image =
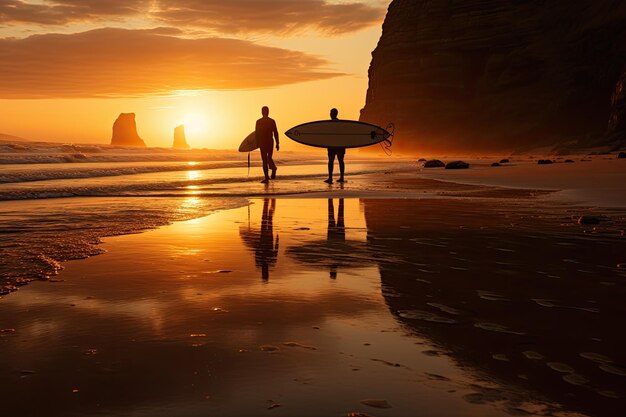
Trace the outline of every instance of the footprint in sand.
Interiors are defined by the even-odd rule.
[[[620,395],[613,391],[607,390],[600,390],[596,391],[601,395],[608,398],[617,399],[621,398]]]
[[[574,373],[570,373],[570,374],[565,375],[561,378],[565,381],[573,385],[581,386],[589,383],[589,380],[585,377],[579,374]]]
[[[528,350],[521,353],[528,359],[533,360],[540,360],[544,359],[544,356],[541,354],[535,351],[532,351]]]
[[[614,361],[610,358],[604,355],[598,353],[592,352],[584,352],[579,354],[579,356],[597,363],[602,364],[608,364],[613,362]]]
[[[511,334],[520,335],[524,335],[525,333],[512,330],[505,326],[494,323],[481,322],[479,323],[475,323],[473,326],[485,330],[495,332]]]
[[[483,290],[478,290],[477,293],[480,298],[485,300],[492,301],[510,301],[509,299],[497,293],[492,292]]]
[[[309,346],[295,342],[284,342],[283,345],[289,347],[297,347],[310,350],[317,350],[317,348],[312,346]]]
[[[427,305],[438,309],[446,313],[454,315],[460,315],[464,314],[461,311],[451,307],[449,307],[445,305],[437,303],[427,303]]]
[[[408,369],[407,367],[402,365],[398,363],[395,363],[380,359],[371,359],[372,361],[379,362],[391,367],[403,367]]]
[[[509,361],[509,359],[507,355],[505,354],[493,354],[492,357],[494,360],[503,361]]]
[[[548,362],[546,365],[552,369],[558,372],[570,374],[573,374],[575,371],[572,367],[566,364],[557,362]]]
[[[443,381],[451,381],[451,379],[447,377],[440,375],[426,372],[425,374],[428,378],[432,380]]]
[[[265,352],[269,352],[270,353],[280,351],[280,348],[276,346],[272,345],[262,345],[261,347],[260,345],[260,350]]]
[[[397,312],[400,317],[407,319],[416,320],[421,320],[429,322],[441,323],[446,324],[455,324],[458,322],[453,319],[437,315],[426,311],[418,310],[400,310]]]
[[[599,366],[600,369],[608,373],[609,373],[622,376],[626,376],[626,369],[610,364],[603,364]]]
[[[382,399],[366,399],[361,401],[361,404],[372,407],[377,408],[385,409],[392,408],[392,407],[386,400]]]

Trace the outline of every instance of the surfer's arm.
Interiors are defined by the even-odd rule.
[[[276,142],[276,148],[278,151],[280,146],[279,139],[279,135],[276,123],[274,121],[274,129],[273,134],[275,138]]]

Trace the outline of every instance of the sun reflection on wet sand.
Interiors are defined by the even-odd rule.
[[[16,333],[0,337],[3,363],[0,367],[0,384],[7,399],[3,407],[9,413],[41,413],[45,403],[46,415],[127,414],[139,406],[152,416],[176,409],[176,415],[257,415],[267,408],[269,399],[282,405],[271,410],[278,415],[344,415],[350,412],[371,413],[367,399],[382,399],[393,407],[375,414],[413,417],[415,410],[430,410],[433,416],[471,415],[504,416],[513,410],[556,411],[561,409],[556,392],[548,400],[515,379],[516,356],[505,345],[518,336],[473,327],[473,322],[494,321],[516,329],[521,325],[500,313],[489,319],[496,302],[481,299],[477,294],[454,298],[455,291],[480,285],[480,290],[496,292],[494,282],[474,276],[448,289],[448,280],[469,272],[441,272],[459,264],[480,268],[471,252],[482,239],[498,235],[500,221],[496,211],[488,219],[476,220],[470,239],[454,242],[447,237],[449,232],[441,215],[444,201],[410,203],[386,200],[268,198],[255,200],[251,205],[172,225],[140,235],[126,235],[105,240],[106,254],[83,261],[68,262],[59,282],[35,284],[2,302],[0,323]],[[454,347],[460,342],[471,352],[473,332],[489,342],[488,353],[514,359],[512,371],[485,367]],[[181,201],[179,210],[187,210],[202,201],[192,196]],[[522,302],[511,306],[522,316],[532,310]],[[459,224],[473,216],[468,206],[451,208],[466,214]],[[517,252],[499,252],[499,256],[512,260]],[[436,320],[438,316],[456,320],[456,325]],[[499,246],[513,247],[505,238]],[[24,378],[20,370],[34,370]],[[405,213],[417,214],[409,222]],[[576,370],[583,366],[568,360]]]

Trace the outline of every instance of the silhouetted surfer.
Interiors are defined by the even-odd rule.
[[[342,183],[344,182],[345,164],[344,165],[345,147],[328,147],[328,179],[324,181],[329,184],[333,184],[333,179],[334,161],[336,156],[338,161],[340,170],[340,177],[338,182]],[[337,118],[338,114],[338,110],[334,107],[330,112],[331,120],[340,120]]]
[[[268,171],[272,169],[271,179],[275,179],[277,168],[272,158],[274,143],[273,145],[274,138],[276,141],[276,150],[279,151],[279,135],[275,120],[269,118],[269,108],[265,105],[262,109],[262,118],[257,121],[255,131],[257,140],[259,145],[263,163],[264,179],[261,183],[268,183],[270,179]]]

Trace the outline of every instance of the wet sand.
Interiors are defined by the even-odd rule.
[[[576,223],[581,209],[553,199],[547,190],[502,188],[446,183],[405,173],[387,176],[368,192],[358,189],[359,177],[344,187],[300,197],[253,199],[250,206],[227,210],[139,234],[106,238],[102,247],[106,254],[64,264],[65,270],[49,282],[36,282],[0,300],[0,384],[3,414],[12,415],[89,416],[93,415],[176,416],[240,415],[337,416],[359,413],[375,416],[502,416],[506,415],[611,416],[626,408],[626,338],[621,330],[626,292],[626,242],[623,235],[626,218],[620,210],[609,211],[605,223],[587,226]]]

